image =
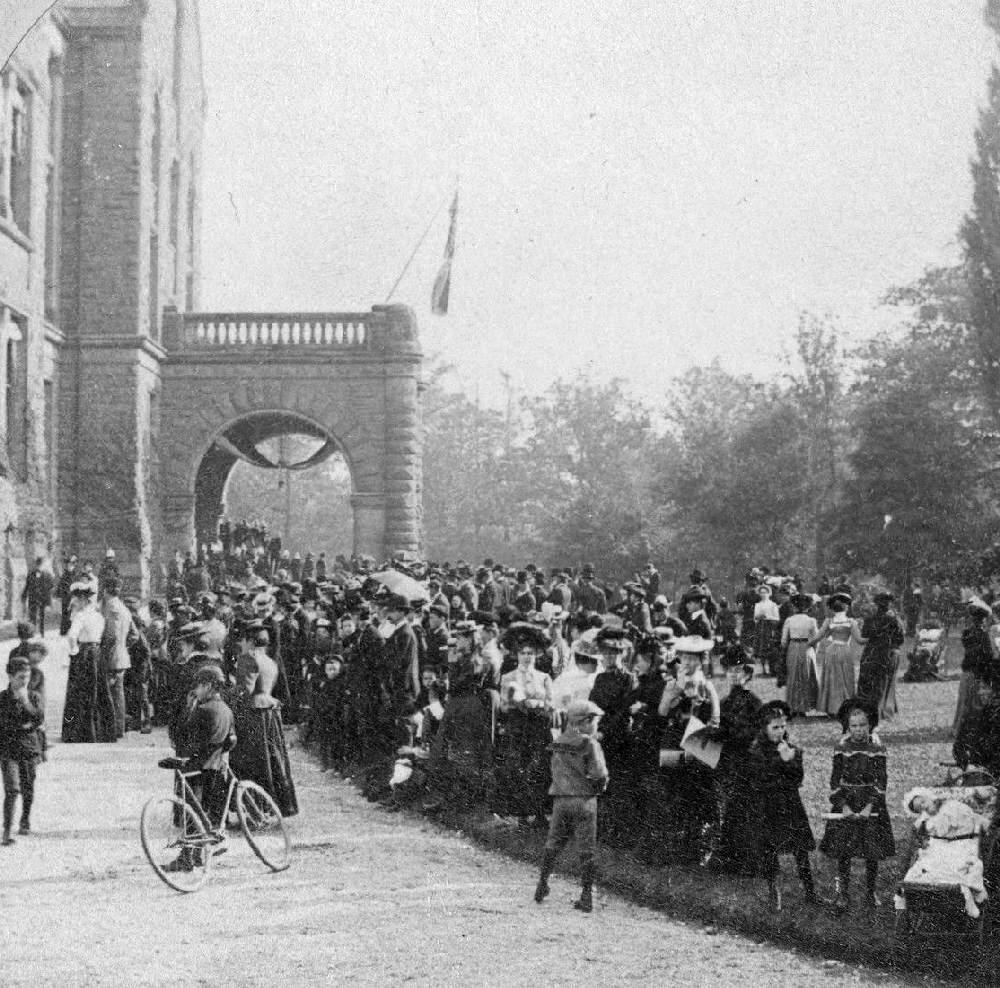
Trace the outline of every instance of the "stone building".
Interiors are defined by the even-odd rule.
[[[197,300],[200,149],[204,106],[197,10],[195,0],[60,0],[27,34],[3,66],[0,148],[0,409],[0,523],[4,538],[0,585],[0,619],[12,617],[27,566],[37,555],[58,556],[60,549],[99,559],[108,547],[126,544],[126,565],[143,584],[148,584],[148,545],[156,519],[154,434],[162,352],[162,307],[192,308]],[[140,464],[125,473],[125,461]]]
[[[223,510],[222,494],[239,446],[295,429],[324,438],[345,456],[352,471],[356,550],[378,554],[419,547],[421,468],[419,390],[421,355],[412,313],[400,306],[376,307],[369,313],[199,314],[201,150],[205,103],[197,0],[60,0],[33,25],[0,71],[0,389],[0,547],[0,620],[12,618],[27,567],[34,557],[75,553],[96,563],[113,547],[127,581],[143,593],[160,585],[164,566],[176,550],[194,548]]]

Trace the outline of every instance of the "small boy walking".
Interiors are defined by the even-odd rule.
[[[552,744],[551,772],[553,780],[549,792],[553,799],[553,810],[534,899],[539,904],[550,894],[548,879],[558,854],[575,834],[579,844],[581,864],[581,895],[573,907],[585,913],[592,912],[592,895],[597,834],[597,799],[607,788],[609,777],[602,748],[594,735],[603,712],[599,706],[587,700],[574,700],[566,710],[567,727]]]
[[[7,670],[10,684],[0,695],[0,769],[2,773],[4,792],[2,845],[8,846],[14,843],[12,832],[15,807],[19,796],[22,800],[19,832],[22,836],[30,833],[30,812],[33,804],[36,767],[42,756],[42,744],[39,731],[44,719],[44,706],[39,694],[29,689],[31,666],[27,658],[16,657],[9,660]]]

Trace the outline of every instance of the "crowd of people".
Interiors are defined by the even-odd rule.
[[[780,908],[779,855],[792,854],[809,902],[818,902],[808,855],[817,846],[798,792],[804,776],[802,752],[790,736],[789,722],[807,714],[835,717],[829,817],[819,848],[838,862],[836,906],[847,909],[852,859],[865,861],[865,903],[874,908],[878,863],[896,851],[885,802],[888,757],[875,726],[896,713],[895,683],[904,631],[890,592],[859,593],[845,580],[825,582],[808,594],[797,579],[754,568],[731,606],[697,569],[675,600],[665,596],[652,563],[620,586],[600,580],[591,564],[543,572],[533,564],[514,569],[491,560],[433,564],[402,556],[379,568],[373,559],[291,555],[258,524],[223,525],[216,541],[174,561],[166,601],[125,598],[112,551],[99,569],[71,558],[56,585],[66,593],[62,624],[71,656],[61,736],[64,742],[114,742],[128,731],[165,726],[179,751],[201,750],[190,732],[216,736],[212,758],[224,752],[234,772],[263,786],[288,816],[298,809],[285,742],[285,726],[294,723],[328,769],[361,776],[366,794],[392,810],[407,807],[489,813],[513,825],[551,827],[536,896],[542,902],[554,858],[574,830],[581,836],[583,887],[578,908],[590,910],[595,834],[652,864],[684,861],[766,879],[774,908]],[[1000,770],[1000,707],[991,694],[999,665],[990,604],[970,602],[955,750],[960,762]],[[22,828],[28,833],[34,765],[45,753],[41,740],[19,750],[19,772],[7,771],[8,749],[1,749],[5,785],[4,841],[9,840],[17,794],[23,798]],[[45,651],[27,624],[21,631],[29,679]],[[774,677],[786,698],[762,705],[753,687],[760,677]],[[44,709],[37,699],[43,682],[17,691],[23,711]]]

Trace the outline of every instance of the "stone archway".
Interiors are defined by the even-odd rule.
[[[353,479],[350,460],[342,449],[339,440],[313,421],[299,414],[282,411],[257,411],[249,414],[231,423],[215,439],[202,458],[195,476],[194,526],[197,543],[202,544],[213,540],[223,513],[225,492],[233,468],[243,459],[253,467],[270,466],[272,462],[257,451],[258,445],[282,436],[299,435],[322,441],[319,450],[300,466],[317,465],[336,453],[340,453]]]
[[[228,475],[232,456],[216,440],[241,422],[271,423],[263,429],[286,427],[294,419],[335,442],[351,471],[355,551],[381,559],[398,550],[419,551],[421,539],[421,460],[420,375],[422,358],[412,311],[402,306],[380,306],[365,314],[172,314],[164,333],[168,356],[163,365],[158,458],[162,497],[160,519],[153,536],[154,572],[163,571],[174,551],[195,546],[197,507],[200,499],[199,523],[211,513],[213,498],[222,499],[219,478]]]

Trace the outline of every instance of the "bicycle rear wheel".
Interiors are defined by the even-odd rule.
[[[180,892],[194,892],[203,884],[211,867],[212,857],[210,845],[211,839],[202,822],[192,807],[179,798],[171,796],[151,798],[145,805],[141,813],[140,833],[143,850],[157,875],[170,887]]]
[[[237,785],[235,796],[237,812],[243,833],[249,845],[259,859],[274,872],[286,870],[290,863],[290,841],[281,812],[272,798],[262,787],[250,781],[240,781]]]

